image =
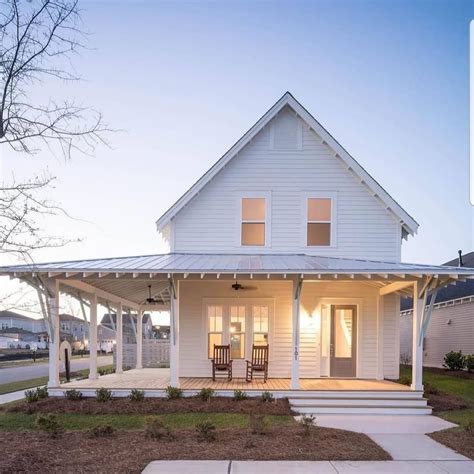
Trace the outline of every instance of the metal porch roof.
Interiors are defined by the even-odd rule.
[[[131,273],[263,273],[290,273],[323,274],[327,273],[356,274],[378,273],[439,275],[450,274],[469,276],[474,276],[474,268],[387,262],[370,260],[364,260],[294,254],[196,254],[171,253],[141,256],[42,263],[23,265],[15,265],[0,267],[0,274],[9,275],[16,273],[71,272],[108,272]]]

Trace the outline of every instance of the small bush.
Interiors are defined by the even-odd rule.
[[[425,383],[424,386],[424,393],[427,395],[438,395],[439,393],[439,391],[437,387],[430,383]]]
[[[267,422],[266,418],[262,415],[259,415],[251,414],[249,418],[249,426],[251,430],[252,433],[255,434],[262,435],[266,433],[267,429]]]
[[[274,397],[272,393],[268,391],[264,391],[261,396],[262,403],[263,402],[270,402],[274,401]]]
[[[96,390],[96,400],[99,402],[107,402],[112,400],[112,391],[106,388],[100,388]]]
[[[303,435],[306,437],[310,436],[316,426],[316,421],[314,416],[312,415],[306,415],[302,416],[299,422],[301,426],[303,431]]]
[[[101,376],[115,373],[115,368],[99,368],[98,370],[98,374]]]
[[[239,390],[234,390],[234,395],[233,397],[235,401],[242,401],[248,399],[247,394],[245,391]]]
[[[33,403],[38,401],[39,399],[37,391],[33,389],[29,390],[26,390],[24,393],[27,403]]]
[[[77,401],[82,400],[83,396],[81,392],[77,390],[73,389],[71,389],[64,392],[64,397],[65,395],[66,399],[73,401]]]
[[[411,359],[410,355],[405,353],[400,355],[400,363],[403,365],[410,365],[411,363]]]
[[[470,354],[465,356],[465,366],[468,372],[473,372],[474,370],[474,354]]]
[[[46,386],[42,387],[38,387],[36,390],[38,397],[38,399],[44,399],[48,397],[48,390]]]
[[[474,420],[472,419],[470,419],[464,426],[464,430],[472,435],[474,435]]]
[[[114,435],[115,434],[115,430],[112,426],[108,425],[100,425],[92,428],[88,431],[88,436],[91,438],[95,438],[110,437]]]
[[[444,362],[443,367],[445,367],[449,370],[456,371],[463,370],[465,363],[465,358],[461,351],[455,352],[457,351],[449,351],[444,357]]]
[[[48,413],[50,414],[39,414],[35,421],[35,426],[40,430],[46,433],[49,437],[54,438],[58,437],[62,431],[62,429],[54,414]]]
[[[174,399],[178,399],[182,398],[183,394],[183,391],[180,389],[176,387],[168,386],[165,391],[166,391],[167,399],[170,400]]]
[[[214,390],[211,388],[202,388],[198,394],[197,393],[197,397],[201,399],[203,401],[210,401],[211,398],[215,396],[215,390]]]
[[[137,402],[139,401],[143,401],[145,396],[144,390],[132,389],[130,394],[128,398],[129,398],[129,400]]]
[[[403,375],[405,376],[401,376],[398,381],[400,384],[407,385],[411,385],[411,377],[407,376]]]
[[[203,440],[208,442],[212,442],[216,440],[216,427],[210,420],[206,420],[196,424],[196,430],[198,433],[199,438]]]
[[[146,419],[146,423],[145,436],[148,438],[157,440],[166,439],[171,440],[175,438],[170,428],[163,423],[158,417],[149,417]]]

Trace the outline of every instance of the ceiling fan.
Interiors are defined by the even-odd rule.
[[[236,291],[243,290],[256,290],[259,289],[255,286],[249,286],[245,285],[245,286],[241,284],[236,281],[235,283],[231,285],[231,288]]]
[[[151,304],[156,304],[164,302],[160,299],[157,299],[153,297],[152,298],[151,289],[151,285],[148,285],[149,295],[150,296],[146,299],[146,303]]]

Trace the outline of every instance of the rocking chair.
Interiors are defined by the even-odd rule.
[[[246,381],[251,382],[254,376],[254,372],[258,374],[263,377],[264,383],[266,383],[268,376],[268,363],[269,345],[252,345],[252,361],[246,361],[247,366],[246,373]]]
[[[216,377],[216,373],[219,372],[227,375],[228,380],[231,381],[232,379],[232,362],[233,362],[230,358],[230,345],[214,345],[213,358],[211,361],[212,365],[212,380],[215,381]]]

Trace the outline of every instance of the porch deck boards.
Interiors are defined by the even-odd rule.
[[[120,374],[112,374],[101,376],[95,380],[84,379],[63,384],[59,387],[65,390],[70,389],[96,389],[102,387],[112,389],[126,389],[161,390],[170,385],[169,369],[133,369]],[[180,377],[180,387],[185,390],[197,390],[207,387],[217,390],[242,390],[249,391],[253,390],[284,391],[291,390],[291,379],[269,378],[265,384],[260,378],[248,383],[242,378],[235,378],[231,381],[221,378],[213,382],[211,378]],[[300,390],[317,391],[321,390],[392,391],[410,390],[408,386],[388,381],[344,379],[300,379]]]

